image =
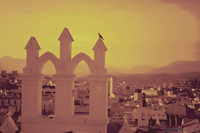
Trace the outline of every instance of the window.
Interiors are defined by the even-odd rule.
[[[144,120],[145,120],[144,116],[145,118],[145,114],[143,112],[141,116],[143,121]]]

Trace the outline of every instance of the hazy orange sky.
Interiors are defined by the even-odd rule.
[[[198,51],[200,50],[200,1],[196,0],[4,0],[6,1],[0,0],[0,57],[7,56],[18,58],[25,58],[26,52],[24,48],[31,36],[35,36],[41,48],[40,55],[47,51],[53,52],[57,56],[59,57],[59,41],[57,40],[64,27],[67,27],[70,31],[74,40],[72,54],[74,55],[80,52],[85,52],[93,58],[93,53],[92,49],[98,38],[98,33],[99,31],[104,38],[104,42],[109,50],[106,54],[106,64],[118,68],[129,68],[143,65],[154,66],[162,66],[177,60],[195,60],[199,59],[200,55]]]

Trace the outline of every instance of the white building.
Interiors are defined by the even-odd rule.
[[[156,89],[152,88],[148,89],[142,89],[142,93],[146,93],[144,94],[154,96],[158,95],[158,91]]]
[[[65,28],[59,38],[60,44],[60,58],[49,52],[39,56],[39,50],[41,49],[38,43],[34,37],[31,37],[25,49],[27,50],[27,56],[26,67],[23,69],[22,80],[22,132],[29,133],[58,133],[70,131],[77,132],[90,132],[107,133],[108,114],[108,80],[107,70],[105,67],[105,53],[107,49],[100,37],[97,42],[93,48],[94,52],[94,60],[87,55],[83,53],[78,53],[75,57],[71,58],[71,51],[73,39],[67,28]],[[76,67],[82,60],[86,62],[90,70],[90,74],[88,79],[90,91],[90,99],[89,116],[74,116],[74,96],[73,94],[75,78],[74,73]],[[54,76],[56,85],[55,102],[55,117],[52,119],[46,119],[42,117],[42,90],[41,90],[43,75],[40,74],[44,65],[49,59],[54,65],[56,70],[56,74]]]

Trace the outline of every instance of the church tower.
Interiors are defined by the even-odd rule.
[[[43,55],[39,56],[40,47],[34,37],[31,38],[25,48],[27,51],[27,63],[22,75],[22,132],[27,133],[61,133],[73,131],[74,132],[107,133],[108,114],[108,85],[109,77],[107,74],[107,70],[105,67],[105,53],[107,49],[100,37],[97,42],[93,48],[94,52],[94,60],[84,53],[80,53],[73,57],[71,57],[72,45],[73,39],[68,29],[65,27],[58,39],[60,42],[60,58],[56,57],[53,53],[49,52],[44,53]],[[74,96],[73,94],[75,79],[74,71],[76,67],[81,61],[85,61],[88,66],[90,70],[90,74],[88,77],[90,91],[89,116],[79,116],[74,114]],[[42,115],[42,82],[44,75],[40,74],[44,65],[47,61],[51,61],[55,67],[56,71],[54,78],[56,86],[55,95],[55,113],[53,118],[44,118]]]

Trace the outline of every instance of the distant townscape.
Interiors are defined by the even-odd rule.
[[[0,133],[200,133],[200,19],[200,0],[0,0],[0,98]]]
[[[199,74],[193,74],[184,75],[185,78],[167,84],[163,78],[162,84],[157,84],[156,82],[146,83],[148,84],[135,82],[135,80],[131,81],[131,77],[117,76],[110,76],[108,95],[109,100],[108,105],[108,116],[110,120],[107,127],[107,133],[123,133],[123,130],[129,130],[132,132],[137,132],[141,131],[146,132],[156,132],[154,131],[167,132],[172,130],[179,131],[186,131],[191,130],[200,131],[199,125],[200,111],[200,81]],[[21,74],[16,71],[9,73],[5,71],[1,71],[0,76],[0,123],[3,127],[3,124],[8,117],[8,113],[12,113],[11,117],[16,124],[19,133],[21,127],[20,121],[22,101],[21,97],[22,93],[21,89],[22,85]],[[77,77],[75,81],[75,88],[73,92],[75,109],[74,111],[75,115],[89,115],[90,97],[90,89],[87,77]],[[52,119],[55,114],[55,97],[56,89],[54,76],[47,76],[44,77],[41,88],[42,90],[42,109],[41,111],[44,118]]]

